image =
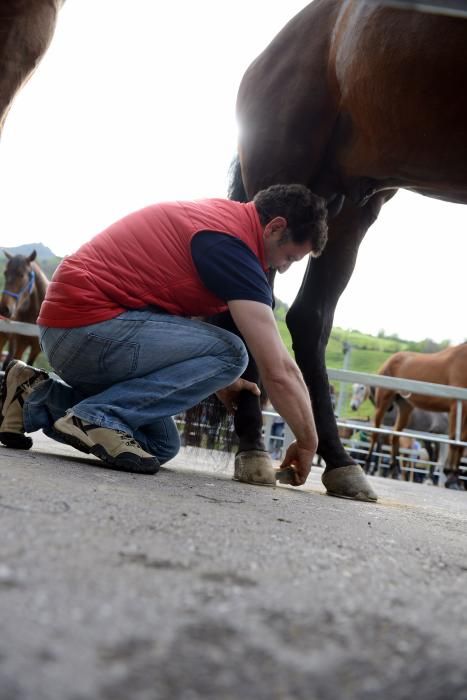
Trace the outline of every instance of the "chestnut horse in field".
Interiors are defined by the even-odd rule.
[[[34,250],[29,256],[19,255],[13,256],[4,250],[8,262],[4,274],[4,287],[0,294],[0,315],[12,320],[26,323],[35,324],[44,298],[49,281],[44,273],[35,261],[36,251]],[[14,334],[0,333],[0,351],[8,338],[9,344],[9,350],[5,365],[12,359],[21,359],[25,351],[30,348],[27,362],[32,365],[40,352],[39,339],[35,336],[29,336]]]
[[[467,388],[467,342],[459,345],[447,348],[439,352],[430,354],[402,351],[391,356],[378,371],[380,375],[402,378]],[[433,412],[447,412],[449,416],[448,432],[450,439],[454,439],[457,413],[457,402],[451,399],[411,393],[403,395],[403,400],[398,402],[398,411],[394,430],[402,431],[408,424],[415,408]],[[398,396],[398,391],[377,387],[375,393],[375,427],[379,427],[388,409]],[[463,447],[450,445],[444,469],[448,476],[447,485],[457,484],[459,463],[463,453]],[[467,441],[467,401],[462,404],[461,441]],[[392,468],[395,469],[399,445],[399,436],[394,435],[392,439]],[[370,454],[376,442],[377,434],[372,434]]]
[[[340,442],[331,404],[324,352],[331,331],[335,307],[351,276],[360,244],[384,203],[401,188],[453,202],[467,203],[467,120],[467,19],[388,6],[371,0],[315,0],[290,20],[247,70],[240,85],[237,102],[237,115],[240,127],[238,158],[232,167],[231,198],[241,200],[251,199],[257,191],[276,183],[303,183],[328,202],[328,244],[320,258],[310,258],[300,290],[286,317],[295,355],[310,391],[319,438],[318,451],[326,463],[327,471],[353,464]],[[244,395],[235,421],[241,430],[260,433],[259,407],[253,396]]]

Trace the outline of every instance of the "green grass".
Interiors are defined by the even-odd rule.
[[[382,333],[377,336],[366,335],[354,330],[347,330],[337,327],[333,327],[326,351],[326,367],[336,369],[342,369],[344,364],[343,342],[349,343],[351,347],[351,352],[346,369],[360,372],[376,374],[385,361],[396,352],[403,350],[408,350],[418,352],[432,352],[440,350],[450,344],[448,340],[436,344],[430,339],[418,342],[400,339],[395,336],[386,336]],[[348,384],[346,388],[347,397],[342,409],[341,417],[352,418],[366,418],[373,415],[373,407],[370,401],[365,401],[357,412],[352,412],[349,405],[351,389]],[[285,316],[287,307],[280,302],[275,311],[276,318],[280,334],[288,350],[292,355],[292,345],[291,338],[285,323]],[[338,382],[333,382],[337,397],[341,387]]]

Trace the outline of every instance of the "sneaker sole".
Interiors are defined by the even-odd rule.
[[[0,442],[7,448],[29,450],[33,444],[32,438],[26,436],[22,433],[16,433],[3,431],[2,433],[0,430]],[[3,412],[3,408],[6,402],[8,392],[7,387],[7,380],[8,368],[2,378],[0,399],[2,408],[1,413],[1,422],[3,422],[4,417]]]
[[[52,427],[48,429],[48,435],[53,439],[61,443],[65,443],[86,454],[91,454],[91,449],[76,437],[72,435],[59,431]]]
[[[33,446],[33,442],[31,438],[21,433],[5,432],[0,432],[0,442],[5,446],[9,448],[16,449],[28,450]]]
[[[9,406],[14,399],[16,391],[14,392],[12,396],[8,397],[8,381],[9,372],[13,370],[19,361],[14,360],[10,362],[6,370],[2,379],[1,397],[0,397],[2,409],[1,408],[2,423],[5,416],[3,410],[8,398],[9,398]]]
[[[116,470],[146,475],[154,475],[158,471],[160,466],[155,458],[144,460],[139,459],[135,460],[134,456],[130,453],[122,454],[115,458],[108,454],[102,445],[97,444],[90,449],[92,453],[112,468]]]
[[[7,379],[9,371],[12,367],[9,365],[5,371],[2,379],[1,390],[1,397],[0,397],[2,409],[1,408],[1,412],[2,422],[4,417],[3,410],[4,406],[6,402],[8,392],[7,387]]]
[[[147,475],[154,475],[159,469],[159,464],[153,460],[146,460],[151,463],[146,465],[140,461],[136,462],[130,454],[126,455],[121,455],[115,458],[108,454],[103,446],[98,444],[89,447],[75,436],[58,430],[54,428],[49,431],[50,438],[56,436],[59,442],[63,442],[86,454],[92,454],[97,457],[109,467],[116,470]]]
[[[33,443],[32,439],[23,433],[19,433],[4,431],[0,431],[0,442],[7,447],[14,449],[19,449],[28,450],[32,447]],[[11,361],[3,375],[1,382],[0,400],[1,404],[0,421],[0,428],[5,417],[3,413],[3,409],[7,400],[8,396],[7,378],[10,370],[15,366],[17,361]],[[10,404],[14,399],[14,393],[12,398],[10,395]]]

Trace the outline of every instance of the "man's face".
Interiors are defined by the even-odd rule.
[[[311,252],[311,243],[307,242],[300,244],[292,242],[285,234],[287,223],[285,219],[281,217],[276,217],[265,226],[264,233],[264,239],[265,255],[268,267],[282,273],[289,269],[291,264],[302,259]]]

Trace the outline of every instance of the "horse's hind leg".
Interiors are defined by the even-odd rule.
[[[249,391],[241,391],[239,397],[237,410],[235,411],[234,423],[237,435],[239,439],[239,451],[248,450],[266,450],[262,436],[262,416],[259,398],[255,396]],[[217,315],[209,319],[210,322],[240,336],[240,334],[230,314],[227,312]],[[256,365],[249,352],[249,363],[242,377],[252,382],[259,383],[259,374]]]
[[[260,400],[249,391],[242,391],[239,396],[234,418],[234,425],[239,441],[238,449],[235,460],[235,478],[241,481],[270,486],[275,484],[275,473],[270,455],[266,450],[262,434],[263,423]],[[230,314],[227,312],[208,319],[213,323],[225,329],[240,335]],[[249,363],[242,377],[252,382],[259,383],[259,374],[256,364],[248,350]]]

